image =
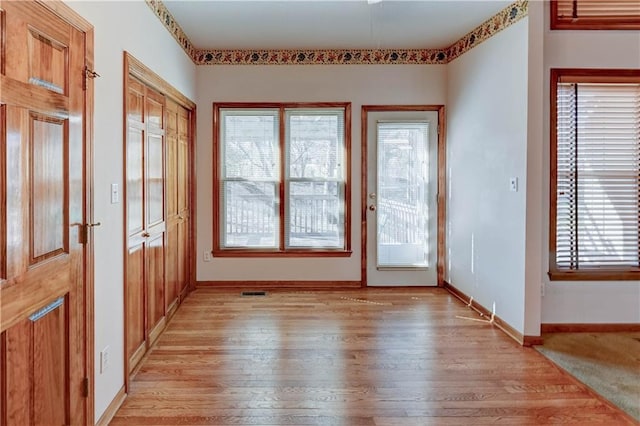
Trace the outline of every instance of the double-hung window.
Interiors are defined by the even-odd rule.
[[[635,30],[640,29],[640,3],[636,0],[551,0],[551,29],[558,30]]]
[[[306,256],[340,256],[350,254],[349,223],[350,103],[294,104],[219,104],[214,106],[214,255],[223,256]]]
[[[601,279],[640,279],[640,70],[561,70],[553,69],[551,76],[551,157],[550,273],[552,279],[578,280]]]

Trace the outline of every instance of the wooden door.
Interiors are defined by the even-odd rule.
[[[129,370],[133,369],[163,329],[165,321],[165,181],[164,173],[165,149],[164,135],[165,117],[165,101],[162,95],[150,89],[134,78],[129,76],[127,87],[126,191],[127,197],[127,267],[126,298],[127,355],[129,359]]]
[[[191,144],[193,139],[191,133],[191,111],[181,106],[178,108],[178,115],[177,166],[177,209],[178,221],[177,230],[178,252],[178,260],[177,275],[178,291],[181,300],[185,297],[188,291],[188,285],[190,281],[190,242],[189,238],[191,225],[191,204],[190,193],[192,185],[190,178],[190,160]]]
[[[189,280],[189,254],[190,204],[190,177],[189,161],[191,137],[191,130],[190,111],[173,100],[167,100],[167,167],[166,171],[167,181],[167,270],[167,312],[173,312],[177,306],[178,301],[186,296]]]
[[[0,7],[0,85],[0,208],[0,249],[0,390],[0,424],[8,425],[86,424],[89,420],[86,412],[88,391],[87,349],[87,331],[85,327],[85,206],[84,149],[85,103],[84,78],[86,34],[72,26],[41,4],[33,2],[1,2]]]

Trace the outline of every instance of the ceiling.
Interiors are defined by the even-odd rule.
[[[370,5],[366,0],[291,0],[287,1],[255,0],[165,0],[164,4],[196,48],[217,50],[236,49],[248,50],[271,49],[432,49],[448,47],[467,33],[509,5],[514,0],[386,0]]]

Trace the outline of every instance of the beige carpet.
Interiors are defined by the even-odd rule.
[[[538,351],[585,384],[639,421],[640,421],[640,332],[632,333],[556,333],[544,335],[544,345],[535,347]]]

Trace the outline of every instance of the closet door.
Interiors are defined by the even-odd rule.
[[[189,234],[191,226],[191,194],[190,192],[192,185],[190,178],[190,160],[191,142],[193,139],[191,133],[191,111],[181,106],[178,109],[177,172],[177,201],[178,223],[177,229],[178,233],[178,264],[177,273],[178,291],[182,300],[186,296],[190,279],[190,249]]]
[[[166,141],[167,163],[166,161],[167,209],[167,240],[166,263],[166,308],[168,317],[172,315],[177,307],[179,296],[178,271],[179,258],[178,239],[178,206],[177,202],[178,194],[178,171],[177,167],[178,161],[178,113],[179,105],[171,100],[167,100],[166,108],[167,112]]]
[[[127,211],[127,265],[126,300],[127,354],[129,358],[129,370],[133,369],[163,329],[165,321],[165,193],[165,143],[164,139],[165,115],[165,101],[162,95],[150,89],[130,76],[128,80],[127,106],[126,175]]]
[[[188,235],[190,227],[190,178],[189,159],[191,135],[190,116],[190,111],[172,100],[167,100],[167,127],[166,131],[167,151],[167,242],[167,276],[166,293],[167,313],[172,314],[177,306],[178,301],[185,297],[190,277],[189,270],[189,240]]]

